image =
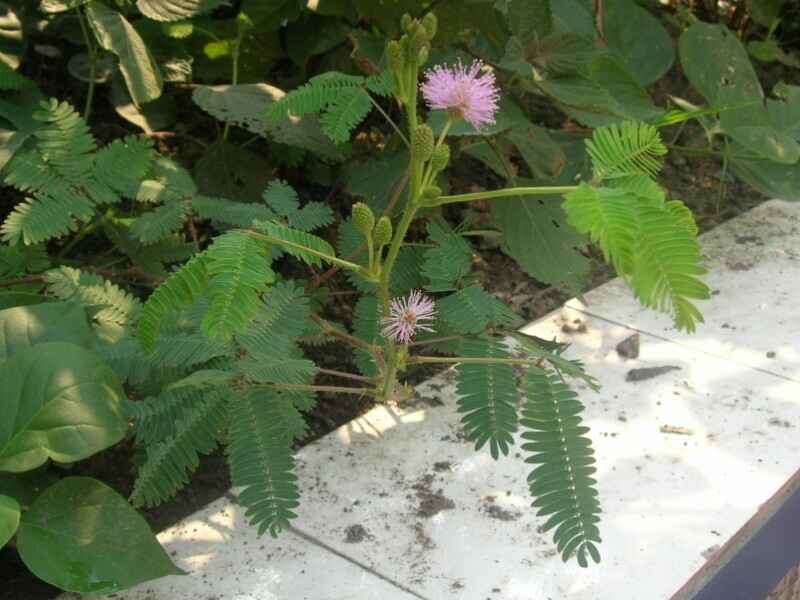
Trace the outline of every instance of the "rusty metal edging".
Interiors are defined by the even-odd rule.
[[[670,600],[764,600],[783,578],[789,570],[800,562],[800,469],[768,500],[759,509],[673,596]]]

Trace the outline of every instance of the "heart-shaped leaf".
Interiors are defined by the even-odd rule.
[[[67,302],[54,302],[24,306],[18,306],[0,311],[0,361],[7,359],[19,351],[29,348],[38,343],[59,341],[72,343],[88,348],[92,345],[94,337],[84,308],[76,304]]]
[[[61,462],[73,462],[87,457],[116,443],[124,436],[127,425],[122,408],[124,392],[116,375],[96,354],[74,344],[61,342],[46,342],[20,351],[0,366],[0,379],[3,383],[4,390],[0,405],[0,471],[21,472],[33,469],[41,465],[49,458]]]
[[[69,477],[48,488],[22,517],[17,535],[17,545],[22,560],[37,577],[64,590],[82,593],[107,593],[122,590],[152,579],[182,573],[172,562],[153,534],[143,517],[136,512],[123,497],[101,482],[87,477]]]
[[[0,549],[6,544],[16,532],[19,524],[21,511],[20,506],[17,500],[8,496],[0,495]]]

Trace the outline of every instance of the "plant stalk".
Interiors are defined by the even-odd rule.
[[[536,187],[517,187],[456,195],[442,196],[429,202],[424,203],[424,207],[434,207],[453,203],[468,202],[480,200],[488,200],[527,195],[563,195],[577,190],[580,186],[540,186]]]
[[[84,11],[78,6],[76,10],[83,38],[87,48],[87,52],[89,59],[89,82],[83,115],[83,119],[88,123],[90,119],[96,82],[97,51],[89,31],[89,26]]]

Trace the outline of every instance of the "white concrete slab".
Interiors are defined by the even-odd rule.
[[[184,521],[160,534],[159,540],[178,566],[188,572],[189,576],[174,576],[146,583],[126,592],[109,595],[109,599],[142,600],[299,600],[416,600],[417,596],[407,592],[356,564],[291,532],[286,532],[276,540],[267,535],[259,539],[243,517],[243,511],[228,497],[223,497]],[[71,600],[80,596],[65,593],[60,600]]]
[[[531,600],[541,598],[637,600],[667,598],[705,561],[704,554],[733,534],[797,467],[800,442],[795,426],[800,425],[800,384],[760,372],[644,334],[639,360],[622,362],[614,346],[633,331],[600,321],[589,321],[586,332],[574,340],[574,352],[603,383],[602,392],[581,391],[598,456],[599,485],[605,513],[602,525],[604,564],[587,570],[563,564],[554,551],[549,538],[536,530],[544,522],[533,515],[525,481],[528,469],[516,455],[495,463],[486,452],[476,454],[462,439],[452,383],[443,377],[420,386],[416,405],[403,410],[378,409],[301,452],[301,479],[307,500],[296,526],[394,579],[404,581],[426,598]],[[624,380],[630,368],[671,365],[681,368],[636,384]],[[541,336],[561,332],[561,316],[557,314],[529,329]],[[365,529],[368,536],[359,544],[347,544],[346,530],[355,526]],[[661,433],[661,427],[688,429],[690,434]]]
[[[685,344],[693,348],[741,363],[800,380],[800,313],[797,309],[800,271],[800,204],[772,200],[708,232],[701,237],[708,274],[706,280],[713,293],[711,300],[699,304],[706,320],[693,335],[676,331],[669,317],[641,307],[621,280],[616,279],[589,292],[584,297],[585,303],[575,299],[568,302],[567,306]]]
[[[476,454],[461,434],[451,371],[420,386],[413,401],[402,406],[381,406],[300,451],[298,462],[303,499],[295,529],[278,540],[256,539],[234,503],[225,498],[160,537],[192,577],[165,579],[114,597],[127,600],[178,600],[211,597],[221,600],[408,598],[482,600],[597,599],[644,600],[668,598],[798,467],[800,452],[800,362],[797,354],[800,312],[790,300],[800,296],[799,208],[773,202],[704,238],[712,271],[710,283],[720,293],[704,306],[708,323],[695,339],[676,333],[665,320],[640,310],[612,283],[586,295],[592,315],[568,306],[529,326],[528,332],[573,343],[568,356],[580,358],[604,386],[598,394],[578,385],[598,457],[598,478],[603,507],[603,563],[586,570],[562,563],[532,510],[525,480],[529,469],[517,453],[495,463],[486,451]],[[635,331],[618,323],[632,323],[641,333],[639,358],[623,359],[615,347]],[[639,382],[625,381],[631,368],[677,367]],[[735,266],[747,258],[747,270]]]

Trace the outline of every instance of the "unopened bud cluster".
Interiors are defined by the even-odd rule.
[[[387,58],[397,85],[398,99],[404,103],[408,103],[415,96],[417,75],[418,68],[427,62],[430,50],[430,44],[436,33],[438,25],[436,17],[433,13],[429,13],[419,21],[406,14],[402,16],[401,26],[404,33],[399,41],[390,41],[387,47]]]

